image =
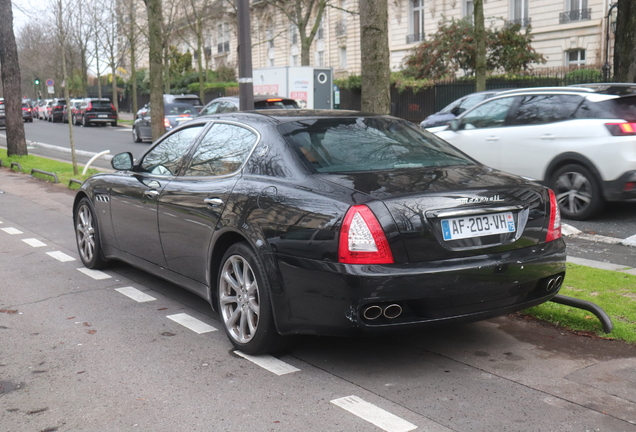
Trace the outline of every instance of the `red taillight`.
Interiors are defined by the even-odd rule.
[[[166,128],[170,127],[170,122],[168,118],[164,118],[164,125]]]
[[[116,111],[114,104],[111,103],[110,105],[112,110],[115,111]]]
[[[86,108],[86,111],[88,111],[92,110],[92,104],[93,103],[89,102]]]
[[[282,102],[282,99],[280,98],[271,98],[273,99],[268,99],[265,101],[270,102]]]
[[[562,237],[561,229],[561,219],[560,212],[557,200],[555,195],[553,191],[549,189],[550,207],[550,215],[548,229],[546,237],[546,243]]]
[[[613,136],[627,136],[636,135],[636,123],[632,122],[627,122],[623,123],[606,123],[605,126]]]
[[[340,263],[355,264],[390,264],[394,262],[391,250],[384,232],[376,217],[366,205],[357,205],[350,208],[345,216],[340,233],[339,243],[338,258]]]

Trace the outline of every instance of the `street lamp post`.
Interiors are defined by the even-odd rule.
[[[249,0],[236,0],[238,24],[238,42],[239,72],[239,89],[240,99],[239,97],[240,110],[253,110],[254,106],[252,68],[250,19]]]
[[[605,52],[605,63],[602,68],[604,82],[608,82],[611,68],[609,61],[609,54],[610,32],[610,28],[611,24],[610,21],[612,12],[615,7],[619,4],[617,2],[610,4],[606,18],[606,29]]]

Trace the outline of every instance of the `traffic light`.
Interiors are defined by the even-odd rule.
[[[40,84],[40,80],[39,78],[35,78],[34,81],[34,83],[36,86]]]

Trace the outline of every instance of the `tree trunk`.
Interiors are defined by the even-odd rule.
[[[13,17],[11,0],[0,0],[0,45],[0,53],[1,75],[5,105],[7,150],[8,156],[28,156],[22,113],[21,81],[17,47],[13,30]]]
[[[160,0],[144,0],[147,7],[149,35],[150,102],[151,106],[151,125],[153,142],[165,133],[164,118],[163,86],[162,37],[162,9]]]
[[[362,111],[380,114],[389,114],[391,102],[390,95],[390,59],[388,37],[388,5],[387,0],[359,0],[361,35],[360,33],[362,63],[361,82],[362,91],[361,106]]]
[[[486,91],[486,37],[483,6],[483,0],[474,0],[474,21],[475,31],[476,53],[475,82],[475,91]]]
[[[614,58],[614,82],[636,82],[636,0],[618,0],[618,5],[615,37]]]
[[[203,25],[201,17],[197,17],[196,25],[197,41],[197,61],[199,80],[199,96],[200,100],[204,103],[205,98],[204,97],[205,93],[204,82],[203,58],[204,53],[203,46]]]
[[[135,117],[138,109],[137,89],[136,66],[136,44],[137,40],[135,35],[136,15],[135,0],[130,0],[129,17],[129,28],[130,58],[130,66],[132,81],[132,112]]]

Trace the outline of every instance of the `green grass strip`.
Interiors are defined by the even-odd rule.
[[[534,317],[574,331],[589,332],[602,336],[632,343],[636,343],[636,276],[615,271],[603,270],[568,263],[566,275],[560,294],[592,302],[601,307],[611,319],[614,325],[613,331],[608,334],[603,333],[602,326],[597,317],[587,311],[551,302],[523,311],[523,313]]]
[[[75,179],[83,181],[92,175],[101,171],[93,168],[88,169],[86,175],[82,175],[83,167],[78,164],[78,175],[74,174],[72,164],[31,155],[23,156],[14,156],[8,157],[6,149],[0,148],[0,160],[2,160],[3,167],[10,167],[12,162],[19,163],[22,168],[22,172],[29,174],[33,168],[48,172],[55,173],[59,179],[59,183],[67,187],[70,179]],[[53,178],[50,176],[37,173],[33,173],[33,177],[52,182]],[[73,183],[69,187],[76,190],[80,185]],[[18,168],[14,166],[13,171],[18,172]]]

